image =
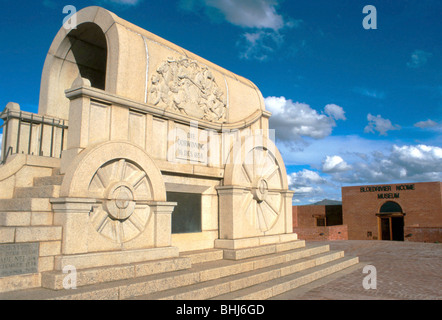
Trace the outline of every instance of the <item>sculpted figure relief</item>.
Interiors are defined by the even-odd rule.
[[[226,112],[226,100],[223,95],[223,93],[218,86],[212,73],[207,67],[201,66],[194,60],[189,59],[185,56],[178,59],[169,58],[159,65],[151,79],[151,87],[149,97],[149,103],[155,105],[162,106],[166,109],[213,122],[225,122]]]

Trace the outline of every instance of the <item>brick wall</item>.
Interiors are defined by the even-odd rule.
[[[316,227],[316,220],[315,216],[324,216],[325,219],[326,213],[325,206],[317,205],[308,205],[304,206],[293,206],[293,225],[297,227]]]
[[[316,227],[294,227],[292,231],[298,234],[298,239],[307,240],[328,240],[326,241],[335,240],[348,240],[348,231],[346,225],[338,225],[340,226]]]
[[[348,226],[348,236],[350,240],[357,240],[380,239],[377,213],[379,213],[381,207],[388,201],[393,201],[399,204],[405,214],[404,219],[404,234],[413,233],[413,231],[407,232],[406,229],[413,227],[422,229],[413,229],[415,236],[404,240],[413,241],[421,241],[427,238],[433,237],[435,232],[425,228],[442,228],[442,182],[425,182],[423,183],[415,183],[380,185],[385,187],[386,191],[373,191],[366,186],[342,187],[343,216],[343,223]],[[400,188],[406,185],[410,186],[413,185],[413,188]]]
[[[404,229],[405,237],[405,241],[422,242],[430,242],[432,243],[437,242],[442,243],[442,228],[440,227],[405,227]]]

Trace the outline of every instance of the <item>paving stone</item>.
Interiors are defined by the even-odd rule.
[[[371,300],[442,300],[442,244],[384,241],[347,240],[349,241],[335,241],[323,242],[309,241],[309,243],[328,244],[332,250],[344,250],[346,255],[358,256],[360,263],[357,267],[339,272],[319,282],[310,284],[302,288],[290,291],[272,298],[278,300]],[[362,282],[364,278],[370,274],[362,272],[364,265],[372,265],[376,268],[377,284],[376,289],[364,289]]]

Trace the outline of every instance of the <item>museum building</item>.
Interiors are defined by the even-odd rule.
[[[348,240],[347,226],[343,224],[342,217],[342,205],[337,201],[323,200],[323,201],[309,205],[305,205],[293,206],[292,210],[293,216],[293,232],[297,233],[299,239],[310,240],[325,240],[329,241],[334,240]]]
[[[386,240],[428,242],[442,242],[442,182],[422,182],[418,183],[390,184],[342,187],[342,202],[343,224],[348,226],[348,240]]]

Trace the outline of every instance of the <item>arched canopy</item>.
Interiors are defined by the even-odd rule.
[[[380,209],[380,213],[401,213],[403,212],[401,206],[397,203],[393,201],[388,201],[382,205]]]
[[[94,6],[79,10],[71,19],[76,19],[77,29],[67,30],[62,27],[54,39],[46,58],[42,75],[39,108],[39,114],[68,119],[69,113],[69,100],[65,95],[65,90],[71,88],[73,82],[79,75],[90,80],[91,86],[140,103],[150,104],[163,109],[170,109],[173,102],[178,113],[184,105],[179,106],[177,101],[186,102],[191,108],[196,106],[205,111],[189,115],[204,120],[227,123],[240,123],[256,114],[262,114],[265,110],[264,100],[258,88],[250,81],[218,66],[184,49],[122,19],[105,9]],[[176,97],[171,93],[175,87],[186,87],[186,91],[181,93]],[[181,81],[178,85],[174,81]]]

